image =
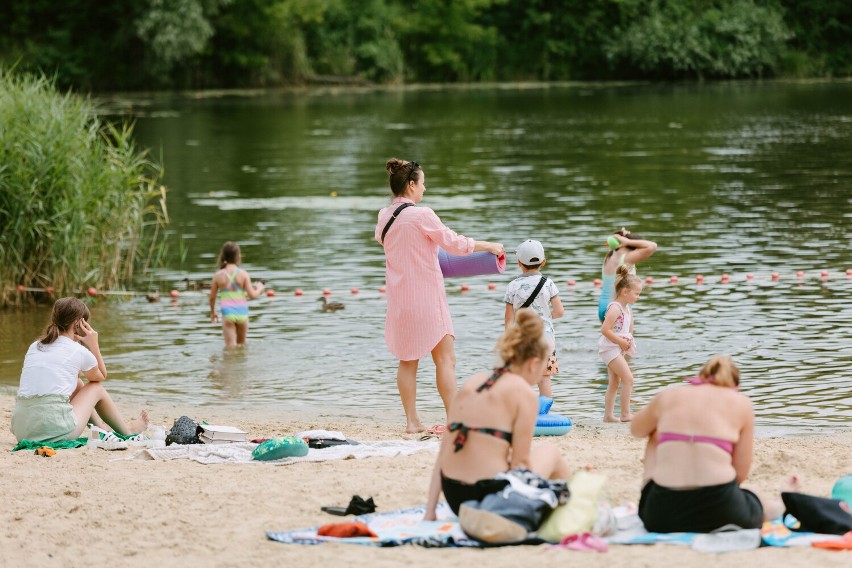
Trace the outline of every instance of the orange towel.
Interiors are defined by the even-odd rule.
[[[361,537],[364,536],[375,537],[379,536],[372,531],[363,522],[343,522],[324,525],[317,530],[318,536],[329,536],[341,538]]]
[[[852,550],[852,531],[846,532],[840,540],[832,540],[812,542],[811,545],[816,548],[832,550]]]

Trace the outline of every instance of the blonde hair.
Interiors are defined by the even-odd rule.
[[[704,381],[712,383],[718,386],[729,387],[738,387],[740,383],[740,373],[739,369],[730,356],[722,355],[715,355],[706,362],[699,372],[698,377]]]
[[[497,351],[505,364],[516,363],[522,363],[533,358],[543,359],[547,355],[549,348],[549,344],[544,338],[544,326],[540,317],[531,308],[522,308],[516,312],[513,324],[502,334],[497,343]]]
[[[629,272],[633,265],[625,264],[618,267],[616,271],[615,284],[615,295],[618,296],[621,291],[637,283],[641,288],[642,284],[641,278]]]

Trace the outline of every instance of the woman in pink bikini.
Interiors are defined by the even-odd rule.
[[[447,228],[431,208],[414,206],[421,201],[426,189],[424,172],[418,163],[392,158],[385,163],[393,198],[390,205],[379,212],[375,235],[376,240],[383,245],[386,259],[386,286],[387,308],[385,339],[391,354],[399,360],[397,383],[407,421],[406,431],[410,433],[425,431],[416,411],[416,376],[419,360],[431,353],[436,369],[437,386],[446,411],[456,391],[454,333],[438,257],[438,246],[453,255],[466,255],[476,251],[487,251],[498,256],[504,254],[504,245],[461,236]]]
[[[760,528],[765,518],[764,509],[777,509],[775,502],[767,503],[752,492],[739,486],[747,479],[752,462],[754,423],[754,412],[750,399],[738,391],[740,371],[730,357],[718,355],[709,360],[690,384],[666,389],[656,395],[645,408],[634,414],[630,432],[636,437],[648,439],[644,462],[644,484],[639,505],[639,515],[649,532],[710,532],[729,523],[745,528]]]

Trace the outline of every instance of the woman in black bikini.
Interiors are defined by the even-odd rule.
[[[547,360],[549,345],[543,337],[543,323],[535,312],[528,308],[517,311],[514,322],[498,340],[497,348],[505,365],[489,373],[476,374],[466,381],[451,403],[448,416],[449,426],[443,438],[431,481],[425,519],[434,521],[438,499],[442,491],[452,510],[457,513],[462,501],[481,500],[487,495],[502,489],[507,482],[493,479],[495,475],[513,468],[527,468],[548,479],[568,479],[572,472],[556,447],[551,445],[532,447],[533,433],[537,417],[538,399],[532,387],[539,381]]]
[[[644,482],[638,512],[647,530],[654,532],[709,532],[730,523],[745,528],[761,528],[764,519],[778,514],[778,500],[759,499],[756,494],[739,486],[746,480],[752,463],[754,424],[754,412],[750,399],[739,391],[739,370],[729,356],[715,356],[704,365],[697,377],[688,380],[690,384],[666,389],[655,395],[648,405],[634,416],[630,430],[634,436],[648,439],[644,463]]]

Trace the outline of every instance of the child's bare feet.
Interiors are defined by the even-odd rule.
[[[407,422],[406,433],[412,434],[426,431],[426,429],[423,425],[418,419],[416,422]]]
[[[603,419],[604,422],[611,423],[615,423],[619,422],[619,419],[613,415],[605,415]]]
[[[620,419],[620,422],[628,422],[632,421],[633,417],[632,413],[627,415],[623,415]]]
[[[133,420],[129,424],[129,434],[135,434],[143,432],[148,428],[149,422],[149,414],[147,410],[141,410],[139,417]]]

